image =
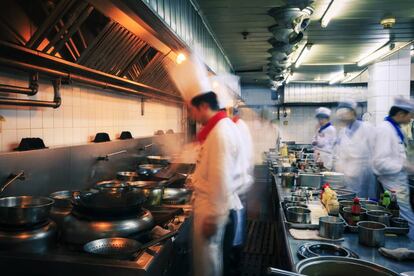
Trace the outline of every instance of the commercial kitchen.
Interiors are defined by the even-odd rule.
[[[0,2],[0,275],[339,275],[414,275],[414,100],[414,2],[409,0],[4,0]],[[201,214],[208,218],[217,213],[221,216],[215,223],[200,220]],[[200,205],[201,198],[212,196],[213,205]]]

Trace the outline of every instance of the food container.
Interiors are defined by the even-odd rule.
[[[390,226],[390,220],[392,216],[393,215],[389,212],[384,211],[380,211],[376,210],[378,211],[368,211],[366,214],[366,219],[369,221],[373,221],[382,223],[386,225],[386,226]]]
[[[295,178],[295,174],[293,173],[282,173],[282,179],[281,183],[282,187],[292,187],[294,184]]]
[[[319,218],[319,235],[322,237],[335,240],[338,239],[342,238],[344,230],[344,220],[338,217],[332,216],[328,216],[324,217]]]
[[[361,244],[372,247],[381,247],[385,245],[385,236],[386,225],[382,223],[369,221],[361,221],[357,223],[358,228],[359,242]]]
[[[320,174],[301,173],[300,172],[298,178],[299,186],[304,187],[310,187],[319,189],[321,186],[322,175]]]
[[[342,213],[343,213],[343,208],[346,207],[351,207],[353,205],[353,201],[349,200],[342,200],[340,201],[339,202],[339,212]]]
[[[294,223],[306,224],[310,224],[311,222],[311,210],[306,208],[300,207],[288,207],[286,211],[288,221]]]

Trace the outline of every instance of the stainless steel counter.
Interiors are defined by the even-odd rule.
[[[344,233],[344,241],[336,243],[353,251],[359,255],[360,259],[373,262],[398,272],[414,271],[414,262],[399,262],[382,256],[376,248],[368,247],[358,244],[358,233]],[[287,247],[287,255],[292,269],[300,260],[296,252],[301,245],[307,242],[313,242],[310,240],[295,240],[289,233],[288,225],[284,225],[283,230],[284,239],[285,239]],[[276,199],[279,202],[275,202],[277,217],[281,223],[285,223],[281,219],[284,211],[277,207],[284,197],[290,193],[290,188],[282,188],[280,178],[275,175],[272,175],[272,185],[277,194]],[[406,236],[386,235],[385,248],[393,248],[406,247],[414,250],[414,241],[412,241]]]

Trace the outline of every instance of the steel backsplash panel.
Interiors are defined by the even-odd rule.
[[[160,136],[140,138],[136,139],[113,141],[109,142],[67,147],[47,149],[22,152],[13,152],[0,154],[0,184],[3,185],[9,175],[24,170],[26,179],[22,181],[18,180],[6,188],[4,192],[0,197],[8,196],[29,195],[42,195],[46,196],[53,192],[61,190],[80,190],[92,187],[95,182],[103,180],[114,179],[117,171],[135,170],[138,163],[145,160],[145,155],[156,154],[161,154],[162,144],[174,142],[177,146],[177,151],[180,147],[178,145],[183,142],[183,134],[169,134]],[[109,161],[98,161],[97,157],[106,155],[110,153],[121,151],[127,149],[127,153],[120,154],[109,158]],[[154,143],[153,147],[145,151],[138,150],[149,143]]]

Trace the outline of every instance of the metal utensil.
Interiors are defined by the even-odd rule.
[[[391,219],[391,225],[392,227],[407,228],[409,227],[408,221],[402,218],[398,217],[394,217],[392,218]]]
[[[359,243],[365,245],[373,247],[379,247],[384,246],[385,242],[385,235],[386,225],[382,223],[369,221],[361,221],[357,223],[358,229],[359,239]]]
[[[54,203],[53,199],[47,197],[31,196],[20,196],[16,197],[10,197],[0,198],[0,224],[7,225],[31,225],[39,223],[45,221],[49,218],[51,208]]]
[[[290,222],[295,223],[310,224],[311,222],[311,210],[306,208],[300,207],[290,207],[286,209],[287,216],[287,220]]]
[[[338,239],[342,238],[344,230],[344,220],[338,217],[331,216],[327,216],[325,217],[321,217],[319,220],[319,235],[322,237],[332,239]]]
[[[392,216],[393,215],[389,212],[377,210],[375,211],[369,211],[366,213],[366,217],[368,221],[373,221],[382,223],[386,225],[386,226],[390,226],[390,220]]]
[[[132,239],[122,238],[117,237],[111,238],[100,239],[89,242],[84,245],[84,251],[91,254],[102,257],[116,259],[132,259],[138,256],[139,252],[147,248],[155,245],[163,241],[176,235],[179,231],[173,231],[159,238],[145,244],[141,244],[141,243],[137,241]]]

